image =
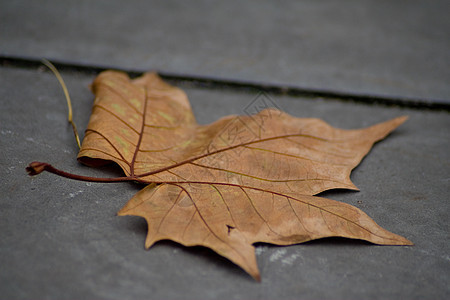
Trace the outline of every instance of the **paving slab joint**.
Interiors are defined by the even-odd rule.
[[[435,99],[391,97],[378,95],[358,94],[347,93],[323,89],[313,89],[301,87],[261,82],[255,82],[217,78],[194,75],[170,73],[156,70],[157,73],[164,79],[176,85],[187,85],[188,87],[218,90],[224,89],[245,92],[263,91],[275,95],[285,95],[295,97],[310,98],[314,99],[321,98],[340,101],[362,103],[370,105],[377,105],[409,108],[412,109],[444,111],[450,112],[450,103],[447,101]],[[145,70],[125,69],[112,66],[103,66],[87,65],[64,61],[51,61],[60,71],[67,71],[78,72],[86,74],[97,74],[108,69],[113,69],[122,71],[126,73],[131,77],[136,77],[147,71]],[[42,60],[32,57],[0,55],[0,65],[4,67],[12,67],[30,69],[34,69],[42,66]]]

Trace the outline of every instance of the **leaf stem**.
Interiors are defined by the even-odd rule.
[[[79,149],[81,148],[81,145],[78,132],[75,124],[72,117],[72,108],[71,101],[68,90],[62,77],[59,72],[56,68],[52,63],[45,59],[42,59],[42,63],[48,67],[54,74],[58,80],[62,88],[66,98],[68,109],[68,122],[71,124],[77,144]]]
[[[144,182],[138,178],[134,176],[130,176],[109,178],[102,178],[86,176],[79,175],[66,172],[58,169],[47,163],[41,162],[32,162],[26,169],[28,175],[33,176],[37,175],[45,171],[52,173],[59,176],[75,180],[90,182],[106,183],[110,183],[125,182],[133,181]]]

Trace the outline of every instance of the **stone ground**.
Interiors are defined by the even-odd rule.
[[[127,1],[126,7],[119,1],[4,1],[0,3],[0,178],[0,293],[4,299],[397,299],[450,299],[449,195],[450,163],[450,46],[448,1],[301,1],[278,4],[274,1],[177,3],[172,1],[161,3]],[[54,76],[37,63],[43,57],[58,63],[72,97],[75,120],[82,134],[88,123],[93,97],[88,88],[100,67],[135,71],[158,70],[171,82],[187,91],[199,123],[208,123],[228,114],[243,114],[255,99],[262,99],[298,117],[318,117],[339,128],[359,128],[406,114],[411,118],[385,140],[377,144],[350,177],[361,192],[329,191],[322,196],[352,204],[362,209],[380,225],[413,241],[416,245],[407,247],[377,246],[363,242],[334,238],[286,247],[259,244],[256,249],[263,282],[257,283],[238,267],[205,248],[186,248],[172,242],[161,242],[146,252],[143,247],[147,226],[143,219],[136,217],[116,217],[116,212],[141,188],[133,184],[94,184],[72,181],[45,173],[31,179],[24,170],[30,161],[46,161],[69,172],[100,177],[118,176],[115,168],[91,169],[76,163],[77,146],[67,122],[64,96]],[[267,98],[261,98],[259,90],[268,90]]]

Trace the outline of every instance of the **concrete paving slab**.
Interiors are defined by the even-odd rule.
[[[27,56],[35,58],[46,58],[79,64],[98,65],[120,68],[144,70],[152,69],[166,72],[240,81],[262,82],[310,89],[327,90],[356,94],[365,94],[450,102],[450,51],[448,1],[441,0],[387,1],[369,0],[276,2],[268,0],[260,1],[197,1],[193,2],[173,1],[88,1],[84,0],[68,1],[45,0],[41,1],[16,0],[0,2],[0,55]]]
[[[171,242],[160,242],[148,252],[143,247],[147,227],[143,219],[135,217],[116,217],[116,212],[142,187],[132,184],[95,184],[72,181],[49,174],[42,174],[34,178],[28,177],[24,169],[33,160],[47,161],[69,172],[93,176],[118,176],[119,172],[113,168],[91,169],[76,163],[77,148],[66,119],[66,109],[62,91],[53,75],[39,69],[31,70],[2,67],[0,71],[0,150],[0,226],[2,233],[0,245],[0,294],[6,299],[307,299],[448,299],[450,292],[449,206],[448,202],[450,155],[448,151],[450,118],[448,113],[346,103],[324,99],[308,99],[272,96],[275,105],[298,117],[319,117],[336,127],[360,128],[401,115],[410,115],[410,120],[374,148],[353,173],[352,179],[361,192],[338,191],[323,193],[325,197],[349,203],[362,209],[382,226],[413,241],[416,245],[409,247],[377,246],[362,242],[334,238],[286,247],[279,247],[262,244],[257,246],[257,257],[263,280],[259,284],[233,264],[204,248],[185,248]],[[242,93],[186,88],[199,122],[207,123],[225,115],[242,112],[254,99],[256,92]],[[81,133],[87,125],[93,98],[87,87],[94,75],[62,72],[72,96],[75,117]]]

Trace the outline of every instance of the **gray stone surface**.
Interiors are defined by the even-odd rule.
[[[48,0],[36,1],[16,0],[0,2],[0,55],[42,57],[69,62],[142,70],[153,69],[168,72],[234,80],[264,82],[315,89],[395,97],[422,98],[427,101],[440,100],[450,103],[450,41],[448,34],[450,30],[449,3],[444,0],[383,1],[375,0],[316,1],[198,1],[194,3],[183,1],[100,1],[78,0],[68,1]]]
[[[34,178],[28,177],[24,169],[31,160],[45,161],[70,172],[95,176],[115,176],[119,174],[114,168],[92,169],[76,163],[77,148],[66,120],[65,100],[56,79],[49,72],[1,67],[0,72],[0,229],[0,295],[5,299],[331,299],[448,299],[450,294],[449,203],[450,119],[448,113],[373,106],[320,99],[308,99],[271,96],[276,105],[298,117],[319,117],[337,127],[348,128],[363,127],[401,115],[409,115],[411,119],[385,140],[377,144],[351,176],[361,192],[342,191],[328,192],[322,195],[360,207],[383,227],[408,238],[416,244],[411,247],[377,246],[362,242],[340,239],[326,239],[288,247],[257,245],[257,257],[263,280],[258,284],[233,264],[204,248],[186,248],[170,242],[161,242],[146,252],[143,246],[146,230],[145,220],[135,217],[118,217],[114,215],[140,187],[133,184],[92,184],[73,181],[44,173]],[[199,123],[207,123],[230,113],[242,113],[246,105],[253,100],[256,94],[194,89],[186,87]],[[81,133],[86,128],[93,98],[87,87],[94,75],[63,72],[73,99],[75,117]]]

